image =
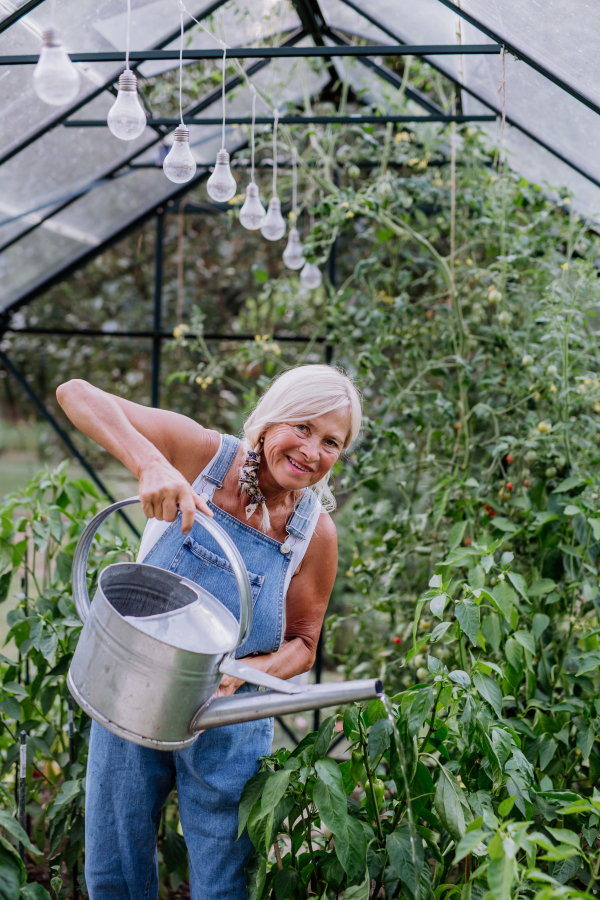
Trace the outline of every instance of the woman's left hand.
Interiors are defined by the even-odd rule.
[[[224,675],[215,696],[219,697],[232,696],[244,683],[244,681],[230,675]]]

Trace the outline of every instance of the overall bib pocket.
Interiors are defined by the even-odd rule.
[[[201,545],[188,535],[183,542],[168,570],[190,579],[215,596],[239,621],[240,611],[239,596],[236,582],[229,562]],[[255,606],[265,577],[248,571],[252,595],[253,604]]]

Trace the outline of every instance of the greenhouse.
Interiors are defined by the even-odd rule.
[[[81,898],[147,900],[590,900],[600,895],[600,160],[600,112],[595,57],[600,17],[589,2],[514,0],[129,0],[0,0],[0,630],[0,900]]]

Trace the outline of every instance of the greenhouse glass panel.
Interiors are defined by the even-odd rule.
[[[573,191],[577,209],[600,220],[600,207],[597,202],[597,192],[587,179],[600,182],[600,163],[596,150],[600,137],[600,116],[530,66],[507,53],[503,61],[501,56],[456,55],[431,57],[432,64],[471,91],[480,102],[474,110],[465,90],[463,97],[465,112],[487,112],[490,108],[501,115],[505,95],[505,115],[513,125],[523,128],[525,139],[511,141],[510,165],[529,178],[533,167],[530,149],[535,139],[564,160],[561,166],[559,158],[548,168],[541,168],[534,179],[537,183],[565,184]],[[382,40],[382,33],[403,43],[420,44],[490,43],[491,39],[437,0],[422,0],[418,5],[406,0],[359,0],[352,3],[380,24],[378,28],[340,0],[322,0],[321,7],[331,27],[377,41]],[[547,152],[536,152],[533,157],[541,163],[552,155]],[[480,2],[470,4],[480,7],[492,4]],[[567,174],[568,163],[576,170]],[[503,31],[499,31],[499,36],[509,38]],[[559,183],[553,180],[561,174]]]

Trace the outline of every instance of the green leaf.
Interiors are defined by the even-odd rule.
[[[528,590],[526,582],[523,576],[518,573],[508,571],[507,575],[513,586],[522,597],[526,600],[528,599]]]
[[[470,677],[466,671],[460,670],[455,670],[449,673],[449,679],[465,688],[470,687],[471,681]]]
[[[511,615],[515,600],[515,594],[513,589],[506,581],[502,581],[491,591],[491,596],[497,609],[503,615],[507,622],[511,623]]]
[[[453,623],[451,622],[441,622],[433,629],[429,639],[429,643],[437,643],[446,633],[452,627]],[[407,656],[407,663],[409,660]]]
[[[552,493],[560,493],[569,491],[577,487],[587,484],[588,481],[578,476],[571,476],[563,481],[554,489]]]
[[[336,714],[325,719],[321,725],[314,743],[313,756],[313,762],[326,756],[331,742],[337,718]]]
[[[515,532],[519,530],[519,526],[506,517],[497,516],[491,521],[491,526],[506,533],[510,533]]]
[[[572,846],[579,850],[580,848],[580,840],[578,835],[574,832],[568,829],[563,829],[553,828],[549,826],[546,826],[547,831],[558,841]]]
[[[60,808],[73,801],[78,796],[82,789],[81,785],[81,781],[76,779],[67,781],[64,782],[59,792],[53,801],[51,815],[54,816]]]
[[[516,800],[517,796],[516,795],[507,798],[499,804],[498,808],[498,812],[501,817],[505,818],[509,815],[512,810]]]
[[[434,690],[432,686],[428,686],[415,692],[413,701],[408,711],[408,717],[407,721],[409,734],[412,736],[418,734],[433,704]]]
[[[443,593],[431,599],[430,604],[430,610],[433,615],[441,619],[448,599],[447,595]]]
[[[528,590],[528,594],[530,598],[538,597],[549,593],[555,589],[557,585],[552,579],[544,578],[539,580],[530,586]]]
[[[513,637],[523,648],[533,655],[535,654],[535,644],[533,636],[528,631],[521,630],[514,632]]]
[[[28,883],[21,888],[21,897],[27,900],[51,900],[50,895],[42,885],[38,883]]]
[[[40,856],[40,850],[32,843],[24,830],[17,820],[8,813],[4,811],[0,811],[0,826],[6,830],[10,835],[22,843],[27,850],[35,856]]]
[[[462,629],[474,646],[477,644],[477,638],[480,626],[480,609],[471,599],[467,597],[455,604],[455,615]]]
[[[17,700],[12,697],[7,697],[1,702],[1,707],[7,717],[19,721],[23,719],[21,707]]]
[[[474,685],[481,697],[489,703],[495,711],[497,716],[500,718],[502,714],[502,694],[500,688],[494,679],[476,670],[472,677]]]
[[[345,709],[343,716],[343,731],[347,740],[351,740],[352,732],[356,729],[359,715],[359,708],[356,706],[352,706]]]
[[[533,624],[532,628],[535,639],[539,641],[539,639],[550,623],[550,619],[546,614],[536,613],[533,617]]]
[[[323,823],[334,835],[344,828],[347,816],[347,799],[341,783],[341,772],[339,776],[340,784],[335,784],[330,777],[323,778],[320,773],[315,783],[313,793],[313,799]]]
[[[472,819],[472,815],[464,793],[454,775],[443,766],[440,766],[434,801],[435,809],[439,819],[452,837],[457,841],[465,835],[467,825]]]
[[[340,863],[347,875],[349,880],[353,880],[358,875],[364,862],[367,848],[367,842],[364,830],[359,820],[348,814],[342,829],[335,836],[335,851]]]
[[[556,740],[553,738],[548,738],[541,741],[539,759],[540,768],[543,772],[554,757],[558,745]]]
[[[516,876],[516,866],[515,859],[508,856],[503,850],[501,854],[495,858],[490,860],[488,864],[487,877],[489,887],[495,900],[510,900],[512,893],[512,886]]]
[[[0,603],[4,602],[8,598],[10,586],[13,573],[13,569],[1,575],[0,578]]]
[[[462,521],[455,523],[451,529],[448,537],[449,549],[453,550],[461,544],[463,539],[466,528],[468,523],[466,519]]]
[[[596,541],[600,541],[600,518],[589,518],[588,522],[592,529],[593,534]]]
[[[497,613],[490,613],[483,621],[481,625],[481,630],[486,642],[490,644],[495,653],[499,652],[502,636],[502,632],[499,619]]]
[[[26,881],[26,875],[24,867],[13,848],[4,838],[0,838],[0,900],[17,900],[20,894],[21,885]]]
[[[369,900],[370,886],[370,881],[368,869],[365,864],[365,877],[363,881],[360,885],[352,886],[345,889],[343,896],[345,900]]]
[[[256,849],[263,857],[268,858],[271,848],[271,837],[273,829],[274,812],[272,809],[265,815],[262,814],[260,801],[257,801],[252,808],[247,820],[246,825],[250,839]]]
[[[280,769],[269,776],[262,793],[261,802],[261,810],[264,815],[270,810],[275,808],[284,795],[288,787],[290,779],[292,775],[292,771],[284,769]]]
[[[58,636],[55,630],[46,628],[41,639],[40,649],[44,657],[49,663],[53,662],[58,642]]]
[[[471,853],[489,836],[489,832],[484,831],[480,829],[476,829],[466,833],[457,844],[455,856],[453,862],[454,865]]]
[[[285,868],[276,872],[273,884],[276,900],[293,900],[295,895],[295,891],[301,882],[300,874],[294,868]]]
[[[369,755],[372,762],[375,762],[390,745],[390,737],[392,730],[391,722],[386,718],[377,721],[371,729],[369,733]]]
[[[418,885],[424,860],[423,846],[419,836],[413,844],[409,827],[405,823],[387,836],[386,847],[392,867],[403,883],[407,885],[413,896]],[[416,872],[413,857],[413,846],[417,867]]]
[[[595,732],[592,726],[587,727],[577,731],[577,745],[581,752],[583,760],[588,760],[595,738]]]

